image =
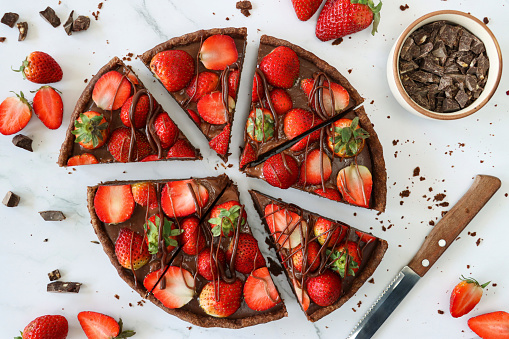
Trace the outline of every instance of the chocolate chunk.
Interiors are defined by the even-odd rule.
[[[468,90],[472,92],[478,88],[477,81],[476,77],[474,75],[468,74],[465,77],[465,85]]]
[[[425,93],[417,92],[419,93],[414,93],[411,97],[418,105],[426,109],[430,109],[430,107],[428,99],[426,94]]]
[[[439,77],[430,73],[422,71],[418,70],[420,71],[415,71],[411,73],[409,73],[409,77],[414,80],[423,83],[439,83],[440,79]]]
[[[404,74],[419,68],[419,66],[413,61],[401,61],[399,67],[400,74]]]
[[[413,38],[415,43],[418,45],[420,45],[424,44],[427,40],[429,36],[429,32],[424,29],[421,28],[421,29],[416,30],[412,35]]]
[[[82,283],[72,282],[65,282],[56,281],[49,283],[47,286],[47,292],[66,293],[79,293]]]
[[[12,140],[12,143],[16,146],[24,149],[28,151],[33,152],[32,145],[33,140],[27,136],[26,136],[22,134],[17,134],[19,135],[14,136]]]
[[[18,41],[24,41],[27,35],[28,30],[28,26],[27,22],[19,22],[21,23],[17,23],[18,31],[19,29],[19,34]]]
[[[0,37],[0,42],[2,42],[3,43],[6,39],[6,37]]]
[[[343,38],[341,37],[337,39],[335,39],[332,43],[332,45],[338,45],[342,43],[343,42]]]
[[[446,98],[449,99],[453,99],[455,96],[458,90],[458,87],[454,85],[446,88],[444,93]]]
[[[44,220],[47,221],[60,221],[65,220],[65,216],[61,211],[57,211],[51,210],[49,211],[43,211],[39,212],[39,213]]]
[[[69,36],[72,35],[73,25],[74,20],[73,18],[74,10],[72,10],[66,22],[65,22],[63,26],[65,31]]]
[[[452,112],[456,111],[460,108],[458,103],[454,100],[449,98],[445,98],[442,104],[442,111],[445,112]]]
[[[439,76],[443,76],[444,74],[444,67],[440,66],[438,63],[438,59],[437,59],[430,57],[425,57],[422,62],[421,65],[421,69]]]
[[[90,18],[85,16],[78,16],[78,18],[74,21],[72,30],[75,32],[80,31],[86,30],[89,28],[90,24]]]
[[[470,47],[472,43],[473,40],[472,37],[471,37],[466,34],[462,34],[460,38],[459,43],[458,51],[470,51]]]
[[[439,35],[440,37],[448,47],[453,48],[458,46],[458,34],[461,28],[460,26],[454,26],[447,24],[445,24],[440,30]]]
[[[464,108],[466,105],[469,99],[468,95],[467,95],[463,89],[459,89],[455,97],[456,100],[461,108]]]
[[[15,207],[19,204],[20,198],[19,196],[14,193],[10,191],[8,191],[2,201],[2,205],[3,204],[7,207]]]
[[[488,58],[485,57],[484,54],[481,54],[476,60],[476,64],[478,71],[478,76],[480,79],[484,79],[488,71],[489,67],[489,62]]]
[[[460,73],[459,67],[455,64],[451,64],[453,65],[446,65],[444,68],[444,74],[453,74]]]
[[[447,88],[453,85],[453,80],[450,76],[446,75],[444,75],[440,80],[440,82],[438,88],[439,91],[445,90]]]
[[[60,279],[61,277],[61,275],[58,269],[57,269],[53,271],[49,273],[48,272],[48,276],[50,281],[54,281]]]
[[[4,24],[9,26],[9,27],[13,28],[19,18],[19,16],[17,13],[9,12],[4,14],[1,20],[1,23],[5,23]]]
[[[50,24],[54,27],[58,27],[61,23],[60,19],[52,8],[48,6],[44,11],[41,11],[39,12],[42,17]]]
[[[482,41],[476,37],[474,37],[473,41],[470,47],[470,50],[476,54],[479,54],[485,51],[485,47]]]
[[[440,59],[443,59],[442,63],[444,63],[447,58],[447,53],[444,42],[441,40],[437,40],[434,45],[432,53],[432,55]]]
[[[466,52],[460,52],[457,58],[456,62],[461,68],[466,69],[469,67],[470,67],[470,63],[472,62],[474,58],[474,54],[472,52],[468,51]]]
[[[415,43],[413,39],[413,38],[410,37],[406,39],[402,46],[400,54],[400,58],[406,61],[410,61],[412,60],[412,56],[410,52],[410,50],[414,45],[415,47]]]
[[[428,55],[428,53],[432,51],[433,49],[433,44],[430,42],[420,46],[419,53],[417,57],[415,58],[418,59],[423,58]]]

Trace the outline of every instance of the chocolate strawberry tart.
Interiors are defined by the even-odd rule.
[[[59,166],[68,166],[88,164],[118,162],[150,161],[167,159],[190,160],[202,159],[199,151],[193,147],[177,126],[135,74],[130,67],[125,65],[119,58],[114,57],[110,62],[100,69],[98,73],[92,78],[80,97],[73,112],[65,139],[62,145],[58,162]]]
[[[314,322],[327,315],[338,308],[351,298],[373,273],[381,261],[388,246],[387,242],[370,234],[364,233],[338,221],[334,221],[303,209],[295,205],[286,203],[251,189],[250,193],[256,208],[270,236],[269,241],[275,249],[283,267],[288,280],[308,319]]]
[[[247,28],[216,28],[208,30],[202,30],[171,39],[149,50],[142,55],[141,59],[182,108],[200,129],[207,139],[211,148],[226,162],[229,156],[228,152],[231,135],[231,126],[233,122],[238,88],[245,52]]]
[[[333,67],[313,54],[287,41],[264,35],[261,39],[258,54],[258,63],[253,82],[251,111],[247,120],[244,135],[245,142],[240,161],[240,168],[249,176],[263,179],[273,186],[285,189],[291,187],[331,199],[358,206],[384,211],[386,203],[386,172],[382,147],[370,121],[360,103],[364,100],[343,75]],[[283,147],[289,140],[296,141],[291,147]],[[311,134],[305,134],[314,128],[319,128]]]
[[[256,240],[251,233],[244,208],[240,203],[238,189],[225,174],[218,177],[201,178],[182,180],[163,180],[139,182],[109,182],[88,188],[88,206],[94,229],[113,265],[122,279],[143,297],[148,299],[163,310],[184,320],[203,327],[213,327],[240,328],[279,319],[287,315],[285,306],[273,282]]]

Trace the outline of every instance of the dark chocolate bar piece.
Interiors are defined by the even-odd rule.
[[[15,207],[19,204],[20,198],[19,196],[14,193],[10,191],[8,191],[2,201],[3,204],[8,207]]]
[[[61,23],[60,19],[52,8],[48,6],[44,11],[41,11],[39,12],[42,17],[55,28],[59,26]]]
[[[47,292],[62,293],[79,293],[82,283],[74,282],[67,282],[56,281],[49,283],[47,286]]]
[[[48,272],[48,276],[50,281],[54,281],[60,279],[61,277],[60,271],[57,269],[53,271],[49,273]]]
[[[74,20],[73,19],[74,10],[72,10],[67,20],[64,24],[64,26],[63,26],[65,31],[69,36],[72,35],[73,25]]]
[[[43,211],[39,212],[39,213],[44,220],[47,221],[61,221],[67,218],[65,216],[61,211],[57,211],[51,210],[49,211]]]
[[[4,14],[1,20],[1,23],[3,23],[7,25],[12,28],[13,28],[19,18],[19,16],[17,13],[9,12]]]
[[[27,136],[26,136],[22,134],[17,134],[19,135],[14,136],[12,140],[12,143],[16,146],[31,152],[33,152],[32,145],[33,140]]]
[[[74,21],[72,30],[76,32],[79,31],[87,30],[89,28],[90,24],[90,18],[86,16],[78,16],[78,18]]]
[[[28,23],[26,22],[19,22],[21,23],[17,23],[18,31],[19,29],[19,34],[18,41],[24,41],[27,35],[28,31]]]

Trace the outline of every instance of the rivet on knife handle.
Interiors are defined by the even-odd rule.
[[[415,256],[408,265],[415,272],[422,277],[439,258],[467,225],[501,186],[501,181],[496,177],[485,175],[477,175],[471,187],[463,196],[445,215],[435,226],[429,234]]]

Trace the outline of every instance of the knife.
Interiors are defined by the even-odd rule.
[[[414,286],[440,257],[461,232],[501,186],[501,181],[496,177],[485,175],[477,175],[471,187],[463,196],[434,227],[427,237],[415,256],[398,274],[386,288],[349,335],[348,339],[370,339]]]

